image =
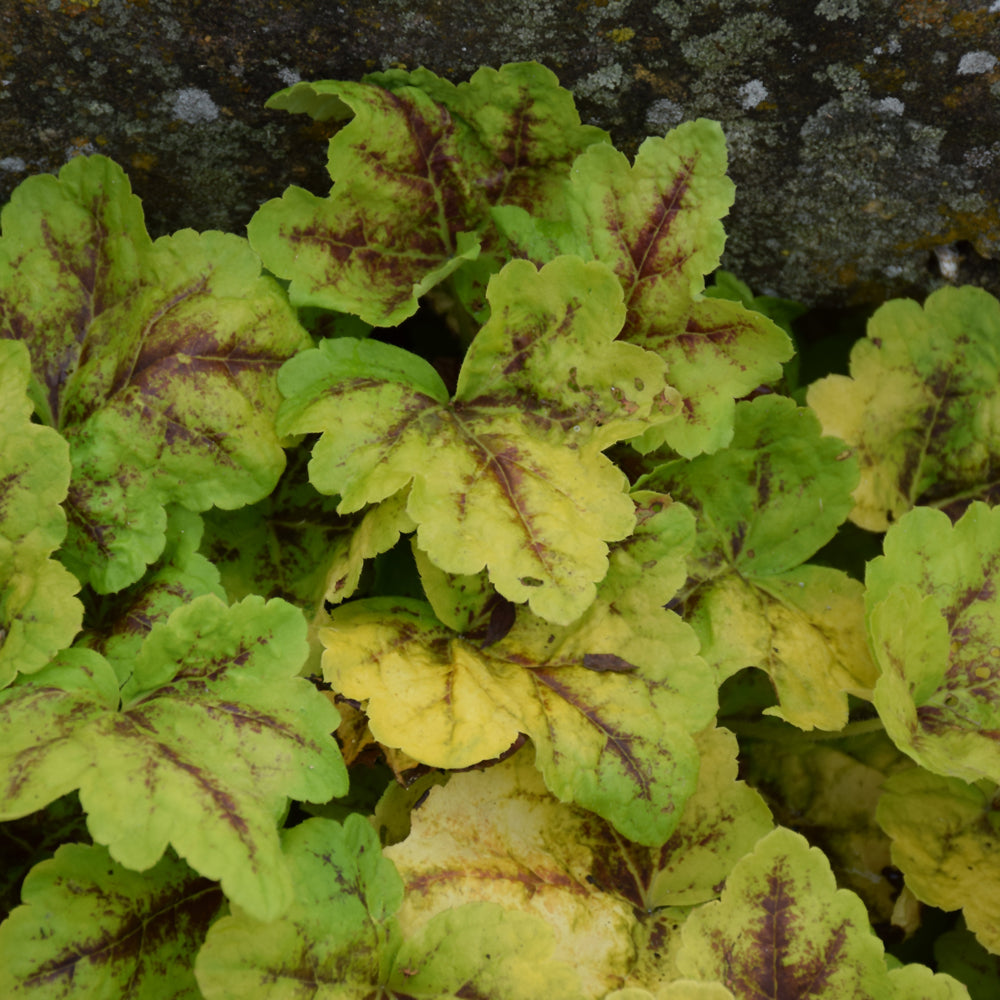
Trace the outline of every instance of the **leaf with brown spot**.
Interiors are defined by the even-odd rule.
[[[30,358],[24,344],[0,339],[0,509],[0,689],[10,683],[18,673],[29,674],[43,668],[57,652],[70,644],[82,624],[83,608],[76,596],[80,582],[52,556],[66,534],[66,515],[60,504],[65,497],[71,474],[69,447],[56,431],[31,421],[32,404],[29,398]]]
[[[757,666],[771,675],[781,705],[767,710],[802,728],[839,729],[847,720],[847,695],[867,696],[877,675],[867,647],[861,585],[838,569],[801,564],[832,538],[852,507],[851,491],[857,481],[857,464],[842,457],[843,442],[823,436],[812,412],[781,396],[762,396],[736,405],[734,437],[729,447],[714,454],[668,462],[640,479],[638,484],[663,491],[689,506],[698,517],[698,533],[683,597],[685,616],[702,639],[702,653],[724,679],[745,666]]]
[[[141,874],[127,869],[111,859],[105,847],[70,844],[59,847],[53,858],[34,867],[23,884],[22,903],[0,927],[0,993],[9,1000],[47,1000],[75,996],[127,996],[136,1000],[196,1000],[200,998],[193,972],[194,960],[209,927],[226,902],[218,885],[200,876],[170,853]]]
[[[929,295],[922,307],[912,300],[900,299],[883,304],[869,320],[866,338],[858,341],[851,351],[850,376],[830,375],[810,385],[807,400],[823,423],[825,433],[841,437],[858,457],[861,473],[851,519],[867,530],[884,531],[915,505],[956,506],[956,517],[973,498],[995,502],[1000,478],[1000,387],[1000,302],[982,288],[942,288]]]
[[[319,491],[341,496],[338,512],[349,513],[408,489],[406,512],[417,525],[416,543],[442,571],[470,577],[486,567],[491,584],[510,602],[527,602],[534,613],[556,623],[568,624],[590,604],[607,567],[607,543],[626,537],[635,522],[623,475],[601,452],[616,440],[633,436],[662,414],[664,364],[649,352],[613,340],[622,318],[620,287],[604,266],[563,257],[540,271],[525,261],[513,261],[490,282],[491,318],[478,334],[463,363],[453,400],[431,365],[398,348],[374,341],[330,340],[292,360],[282,371],[279,384],[287,399],[277,419],[281,434],[323,432],[314,448],[309,476]]]
[[[692,735],[709,722],[717,704],[713,674],[698,656],[693,632],[664,606],[684,575],[684,555],[693,538],[690,512],[659,495],[644,492],[633,497],[639,524],[633,536],[611,549],[610,567],[593,604],[572,626],[555,626],[522,609],[504,638],[484,646],[478,633],[460,634],[439,621],[425,602],[388,598],[359,600],[332,611],[329,626],[321,630],[324,675],[336,691],[364,704],[374,738],[434,767],[463,768],[500,756],[525,732],[535,744],[538,766],[556,796],[591,808],[639,843],[659,843],[671,834],[697,777],[698,756]],[[626,672],[588,670],[586,656],[613,654],[636,667]]]
[[[997,624],[1000,613],[1000,510],[976,501],[954,525],[944,513],[922,506],[907,513],[885,534],[884,555],[867,563],[865,598],[866,614],[873,653],[881,670],[872,698],[891,738],[901,750],[928,770],[972,782],[985,778],[1000,783],[1000,723],[997,708],[1000,697],[1000,643]]]
[[[737,303],[703,298],[704,277],[718,266],[725,239],[721,220],[733,202],[734,186],[726,175],[725,141],[719,123],[703,119],[684,123],[665,136],[646,138],[631,165],[625,156],[608,145],[594,144],[578,157],[564,187],[569,220],[547,219],[542,211],[503,207],[494,213],[520,254],[541,263],[563,252],[601,261],[613,269],[624,290],[627,317],[621,338],[656,353],[668,363],[668,383],[684,402],[680,418],[649,429],[635,444],[646,452],[666,443],[686,457],[717,450],[731,439],[734,401],[761,384],[776,380],[793,351],[788,337],[772,320]]]
[[[719,900],[707,903],[692,913],[682,929],[683,944],[676,961],[683,975],[699,981],[723,983],[737,1000],[756,1000],[760,997],[788,1000],[865,1000],[892,996],[882,945],[871,928],[864,905],[852,892],[838,889],[825,856],[797,833],[779,827],[759,841],[754,849],[736,864]]]
[[[121,689],[110,664],[94,650],[76,649],[65,652],[44,671],[0,694],[0,725],[7,736],[0,750],[0,819],[23,816],[77,787],[92,837],[123,865],[140,871],[156,863],[170,843],[201,875],[220,880],[228,897],[248,911],[272,917],[289,904],[291,888],[274,824],[289,797],[321,802],[347,791],[346,771],[331,734],[339,721],[331,703],[298,673],[307,650],[302,613],[284,602],[252,597],[228,609],[215,595],[205,595],[182,607],[153,627],[135,658],[133,674]]]
[[[329,197],[319,198],[294,186],[259,210],[248,227],[251,242],[271,271],[291,280],[290,292],[293,302],[353,313],[377,326],[395,325],[416,311],[418,297],[452,274],[461,273],[461,294],[468,307],[485,319],[484,289],[489,276],[509,257],[489,213],[494,204],[557,205],[561,181],[579,151],[608,137],[600,128],[581,125],[571,94],[560,87],[554,73],[536,63],[513,63],[495,70],[482,67],[468,82],[455,86],[425,69],[370,74],[361,82],[301,82],[272,97],[268,106],[308,114],[317,119],[352,117],[330,142],[328,169],[334,183]]]
[[[581,1000],[574,972],[552,957],[552,936],[544,921],[487,904],[471,904],[440,914],[415,932],[401,931],[395,916],[403,895],[403,886],[391,862],[381,855],[376,834],[365,818],[353,814],[341,825],[326,819],[310,819],[282,835],[295,886],[295,903],[277,920],[265,922],[240,912],[222,918],[211,929],[196,964],[197,981],[206,1000],[237,1000],[257,996],[307,996],[343,1000],[365,997],[405,1000],[416,997],[498,1000]]]
[[[199,512],[215,505],[230,509],[258,500],[273,489],[285,459],[272,422],[279,399],[274,377],[283,361],[312,342],[297,321],[278,282],[262,274],[260,262],[244,240],[230,234],[184,230],[150,243],[139,207],[120,168],[104,157],[78,157],[65,164],[58,177],[34,176],[22,184],[3,213],[4,236],[0,240],[0,338],[23,340],[32,357],[31,395],[40,417],[69,440],[74,473],[67,502],[69,526],[63,557],[80,578],[104,594],[134,583],[163,549],[166,521],[162,506],[175,501]]]

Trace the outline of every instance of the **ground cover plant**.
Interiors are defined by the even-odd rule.
[[[514,63],[455,85],[424,70],[375,73],[361,82],[296,83],[270,102],[330,128],[328,194],[293,188],[255,213],[247,236],[186,231],[152,241],[122,169],[95,155],[21,184],[0,217],[0,831],[6,920],[0,925],[0,996],[16,998],[583,998],[689,1000],[996,997],[1000,984],[1000,867],[997,860],[1000,516],[992,507],[1000,465],[1000,303],[978,288],[949,288],[874,310],[843,364],[829,338],[811,341],[801,306],[753,292],[718,268],[733,191],[721,127],[701,119],[646,141],[631,161],[577,115],[571,97],[542,66]]]

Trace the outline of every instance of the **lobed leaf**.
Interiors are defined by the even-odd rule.
[[[502,208],[493,213],[521,254],[541,263],[560,253],[572,253],[610,265],[623,286],[627,315],[621,338],[658,354],[668,363],[669,382],[681,398],[681,418],[648,429],[635,444],[645,452],[665,443],[687,458],[726,445],[731,438],[734,400],[781,376],[780,364],[792,355],[788,336],[768,318],[737,303],[703,298],[704,276],[718,266],[725,238],[721,222],[733,201],[733,184],[725,175],[727,151],[719,123],[702,119],[684,123],[665,136],[646,139],[631,166],[625,156],[608,145],[594,144],[578,157],[564,189],[569,221],[552,220],[536,209],[539,222],[520,209]]]
[[[80,582],[51,556],[66,536],[66,516],[60,504],[66,495],[71,471],[68,445],[54,429],[31,422],[32,403],[29,398],[30,358],[23,344],[0,339],[0,423],[4,428],[0,444],[0,689],[10,683],[18,673],[29,674],[41,670],[58,651],[68,646],[82,625],[83,608],[76,596]]]
[[[34,867],[23,883],[23,904],[0,926],[0,992],[12,1000],[56,1000],[70,996],[129,997],[139,1000],[201,1000],[193,973],[194,957],[209,926],[225,903],[220,887],[197,874],[170,854],[142,873],[127,870],[110,858],[106,847],[68,844],[57,849],[55,857]]]
[[[391,863],[381,857],[377,837],[362,816],[351,815],[342,826],[327,819],[310,819],[282,833],[283,848],[292,875],[294,903],[277,919],[263,920],[239,909],[218,921],[211,929],[195,964],[198,983],[205,999],[322,997],[326,1000],[357,997],[381,983],[399,942],[393,916],[400,903],[403,886]]]
[[[839,729],[847,722],[847,693],[865,696],[875,682],[875,670],[866,646],[861,585],[839,570],[802,564],[832,537],[850,509],[856,469],[837,439],[822,437],[816,418],[784,397],[764,396],[737,404],[733,443],[722,452],[663,464],[641,479],[638,485],[663,490],[692,508],[698,519],[698,536],[689,563],[690,578],[684,594],[684,614],[702,640],[702,652],[723,679],[749,665],[768,672],[778,693],[780,706],[765,710],[803,728]]]
[[[283,835],[295,882],[295,903],[280,919],[266,923],[240,911],[220,920],[211,929],[196,965],[197,980],[206,1000],[306,997],[339,1000],[371,995],[390,999],[488,996],[503,1000],[531,1000],[539,996],[576,1000],[579,995],[573,971],[551,959],[551,935],[543,921],[484,904],[466,906],[440,914],[416,933],[401,933],[394,916],[404,889],[391,863],[380,855],[377,838],[367,821],[354,814],[342,826],[325,819],[310,819]]]
[[[334,185],[328,198],[319,198],[295,186],[257,211],[248,228],[250,241],[272,272],[290,280],[292,302],[355,313],[374,325],[395,325],[416,311],[418,297],[461,268],[466,272],[484,249],[486,258],[465,281],[463,297],[475,313],[484,313],[483,287],[505,258],[488,210],[495,204],[555,203],[558,185],[579,150],[608,138],[599,128],[581,125],[570,93],[560,88],[553,72],[535,63],[513,63],[496,70],[482,68],[466,83],[455,86],[424,69],[371,74],[359,83],[329,81],[299,83],[273,97],[268,106],[309,113],[316,119],[354,117],[330,142],[328,169]]]
[[[881,670],[874,692],[873,701],[893,742],[912,758],[931,771],[972,781],[985,777],[1000,782],[996,702],[1000,694],[1000,646],[997,642],[996,619],[1000,609],[1000,512],[976,501],[954,526],[943,512],[920,507],[904,515],[885,535],[884,555],[867,564],[865,604],[872,649]]]
[[[32,356],[32,397],[41,418],[69,440],[74,471],[67,500],[69,531],[63,558],[74,572],[100,592],[113,592],[136,581],[163,549],[166,520],[163,505],[176,502],[198,511],[216,505],[231,509],[259,499],[272,490],[285,461],[273,427],[277,367],[309,342],[275,280],[260,274],[260,263],[244,240],[226,234],[183,231],[150,243],[140,209],[120,168],[101,156],[73,158],[56,177],[33,177],[22,184],[2,215],[4,235],[0,243],[0,336],[24,341]],[[46,303],[39,303],[39,288],[46,288]]]
[[[1000,953],[1000,866],[997,861],[999,814],[996,805],[996,786],[988,781],[970,785],[960,779],[933,774],[919,768],[913,768],[887,778],[877,812],[878,822],[892,839],[892,862],[903,872],[908,887],[922,901],[946,910],[962,909],[967,924],[981,944],[994,954]]]
[[[330,703],[297,673],[306,654],[305,624],[298,610],[282,602],[252,597],[229,609],[209,594],[181,608],[152,629],[136,658],[132,676],[121,689],[109,662],[92,650],[75,649],[63,654],[50,667],[0,696],[0,723],[9,736],[0,753],[6,778],[0,790],[0,819],[25,815],[77,787],[94,841],[107,845],[115,861],[140,871],[156,863],[170,843],[201,875],[220,879],[227,896],[249,911],[266,917],[278,914],[289,904],[291,890],[274,825],[289,796],[319,802],[346,791],[346,771],[329,735],[338,719]]]
[[[491,583],[508,601],[528,603],[536,614],[556,623],[570,623],[593,601],[595,585],[607,572],[607,543],[627,536],[635,521],[622,473],[600,452],[614,440],[636,433],[662,403],[662,362],[640,349],[612,341],[621,317],[620,289],[604,267],[564,257],[539,271],[526,262],[513,261],[491,283],[489,293],[494,313],[466,355],[453,401],[431,365],[400,349],[376,342],[333,340],[292,360],[281,372],[280,389],[288,397],[278,417],[281,434],[322,431],[310,464],[310,476],[319,491],[341,495],[339,511],[346,514],[410,488],[405,511],[417,523],[417,543],[441,570],[469,576],[487,567]]]
[[[722,982],[738,1000],[767,996],[778,1000],[804,997],[866,1000],[871,997],[892,995],[881,943],[872,931],[862,901],[847,890],[838,889],[825,857],[800,835],[780,827],[761,839],[753,850],[735,866],[720,900],[707,903],[692,913],[682,929],[683,946],[677,960],[683,974],[696,980]]]
[[[857,342],[851,352],[850,377],[833,374],[811,385],[807,403],[819,414],[825,432],[843,438],[858,456],[861,472],[851,519],[868,530],[884,531],[915,505],[946,506],[955,503],[961,510],[970,499],[996,500],[1000,450],[996,428],[1000,417],[1000,393],[997,388],[1000,371],[1000,302],[980,288],[942,288],[932,293],[923,305],[900,299],[883,304],[870,319],[866,339]]]
[[[330,626],[321,630],[324,677],[344,696],[364,702],[374,738],[434,767],[459,768],[501,755],[524,732],[534,741],[545,782],[560,799],[579,803],[605,817],[630,838],[648,844],[662,842],[676,826],[680,807],[694,788],[698,755],[691,735],[709,723],[716,706],[714,680],[699,657],[693,632],[664,606],[682,574],[683,556],[691,542],[691,519],[685,509],[651,493],[636,496],[639,526],[633,536],[612,551],[610,568],[593,605],[574,625],[559,628],[523,611],[503,637],[487,643],[490,625],[487,619],[460,635],[440,623],[425,602],[387,598],[358,600],[331,612]]]

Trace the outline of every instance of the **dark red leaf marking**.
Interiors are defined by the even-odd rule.
[[[587,669],[597,672],[611,672],[622,673],[636,671],[637,667],[617,655],[604,653],[600,654],[588,654],[584,654],[583,666]]]

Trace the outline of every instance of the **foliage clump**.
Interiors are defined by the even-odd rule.
[[[270,103],[333,125],[327,196],[292,188],[256,212],[247,236],[185,231],[152,242],[122,169],[98,155],[24,182],[0,215],[0,721],[0,833],[9,862],[0,937],[0,994],[14,998],[492,997],[615,1000],[992,996],[997,990],[996,868],[998,585],[996,381],[1000,304],[978,289],[950,289],[876,310],[849,367],[800,386],[792,320],[805,311],[717,272],[733,193],[720,126],[701,119],[646,141],[630,163],[600,129],[581,124],[570,95],[538,64],[511,64],[455,85],[421,69],[291,86]],[[968,929],[927,915],[960,909]]]

